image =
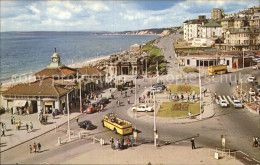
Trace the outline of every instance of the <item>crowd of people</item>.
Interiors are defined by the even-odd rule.
[[[110,140],[111,147],[112,149],[119,150],[125,149],[129,147],[133,147],[134,145],[133,137],[129,138],[129,136],[125,139],[124,137],[120,139],[117,139],[115,142],[112,136]]]

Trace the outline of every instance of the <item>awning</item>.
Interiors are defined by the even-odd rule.
[[[27,101],[28,100],[15,100],[14,102],[14,106],[19,107],[24,107],[26,105]]]

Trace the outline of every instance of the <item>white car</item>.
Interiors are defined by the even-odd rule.
[[[235,108],[243,108],[243,106],[239,100],[233,100],[233,104]]]
[[[150,90],[152,93],[154,91],[156,93],[160,93],[161,92],[161,88],[160,87],[156,88],[152,87]]]
[[[255,81],[255,77],[248,77],[247,80],[247,82],[254,82]]]
[[[254,71],[255,70],[258,70],[259,69],[258,65],[257,65],[253,66]]]
[[[152,112],[153,110],[153,108],[146,105],[138,105],[140,106],[135,107],[137,106],[132,107],[133,112],[134,111],[141,112]]]
[[[256,92],[252,90],[250,90],[249,93],[250,94],[248,95],[255,96]]]
[[[220,100],[219,102],[221,107],[228,107],[228,105],[226,101],[227,100]]]

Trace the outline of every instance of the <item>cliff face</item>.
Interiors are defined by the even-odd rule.
[[[156,35],[163,36],[168,35],[175,29],[173,28],[164,28],[160,29],[149,29],[145,30],[131,31],[122,32],[119,34],[134,35]]]

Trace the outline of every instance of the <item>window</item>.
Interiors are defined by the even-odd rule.
[[[229,60],[227,60],[227,64],[225,65],[229,65]]]
[[[187,65],[190,65],[190,61],[191,60],[187,59]]]

